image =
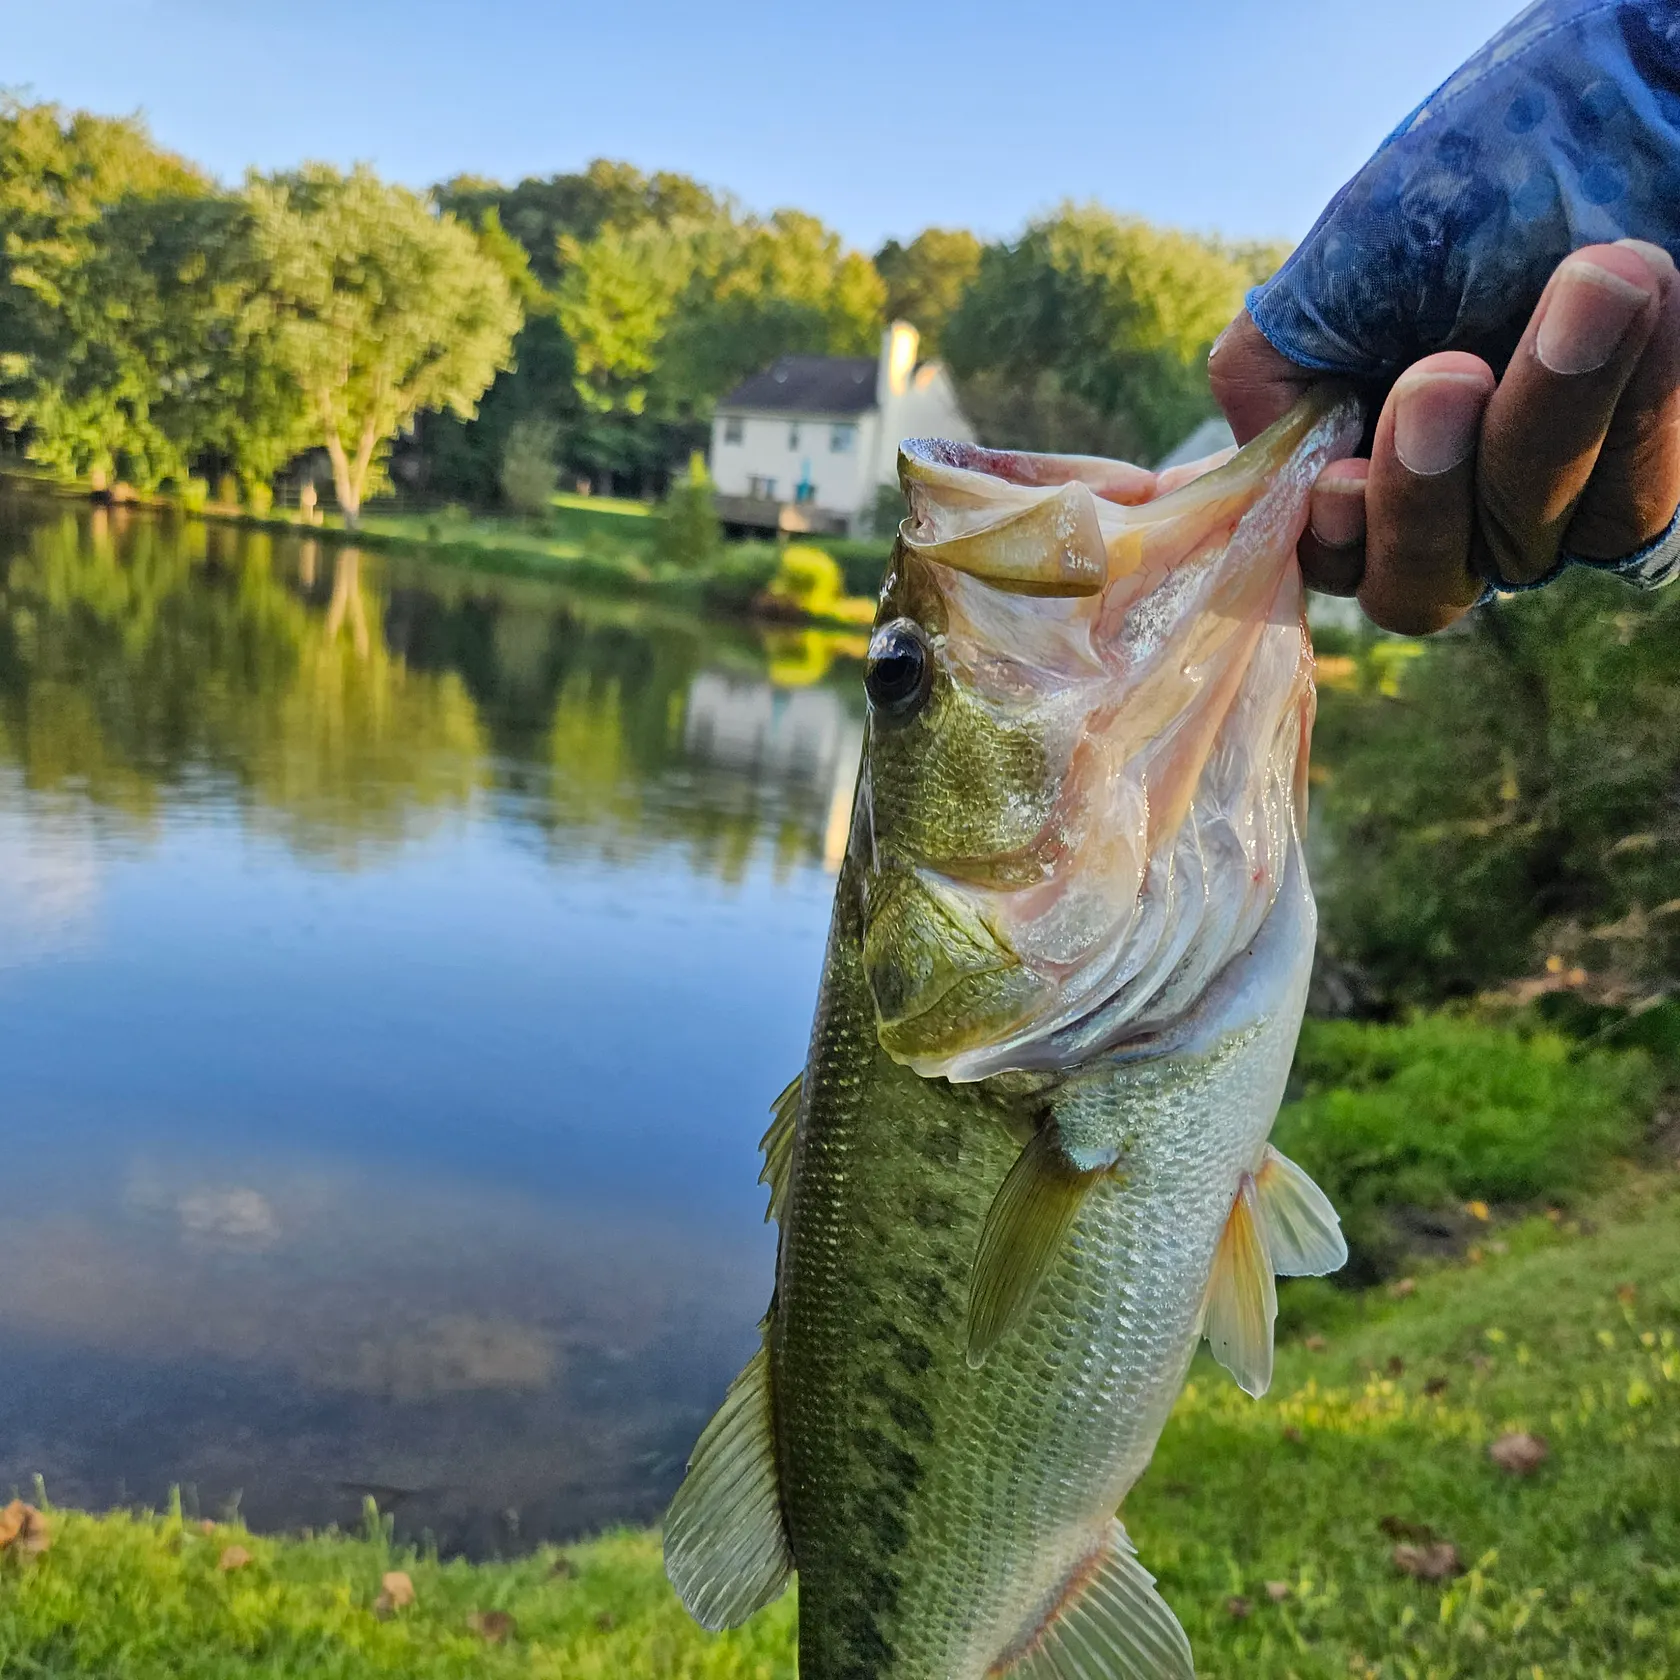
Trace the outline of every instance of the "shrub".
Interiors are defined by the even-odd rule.
[[[201,512],[208,503],[210,488],[208,481],[202,477],[188,477],[180,489],[178,495],[179,505],[188,512]]]
[[[1445,1015],[1426,1015],[1403,1025],[1308,1021],[1297,1054],[1294,1078],[1301,1095],[1284,1106],[1273,1133],[1277,1147],[1312,1174],[1341,1213],[1352,1258],[1346,1281],[1368,1281],[1391,1272],[1405,1251],[1404,1217],[1472,1202],[1566,1202],[1599,1182],[1611,1159],[1634,1148],[1657,1103],[1657,1078],[1643,1052],[1582,1051],[1549,1031],[1526,1035]]]
[[[248,483],[245,490],[244,504],[248,513],[259,518],[266,517],[272,510],[274,495],[272,488],[266,481],[259,480]]]
[[[709,570],[722,548],[722,535],[716,513],[714,491],[702,456],[696,451],[691,457],[688,472],[674,481],[665,503],[665,515],[657,546],[658,558],[689,571]]]
[[[510,429],[504,448],[500,473],[500,487],[509,505],[519,514],[535,517],[549,511],[557,485],[557,470],[554,457],[559,431],[552,421],[539,416],[528,416],[516,421]]]

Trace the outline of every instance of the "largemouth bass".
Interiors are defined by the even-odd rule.
[[[1200,1337],[1251,1394],[1270,1382],[1276,1274],[1328,1273],[1346,1259],[1337,1218],[1320,1191],[1268,1144],[1302,1017],[1316,926],[1301,844],[1314,687],[1295,549],[1314,477],[1358,438],[1357,404],[1315,395],[1225,464],[1162,496],[1150,473],[1105,461],[912,441],[899,458],[909,503],[870,642],[866,744],[806,1067],[777,1103],[764,1154],[780,1256],[763,1342],[701,1438],[664,1526],[668,1575],[704,1627],[735,1626],[798,1576],[802,1680],[1091,1680],[1191,1675],[1189,1644],[1115,1515],[1149,1460]]]

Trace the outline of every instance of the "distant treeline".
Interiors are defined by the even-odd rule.
[[[1283,248],[1226,244],[1067,204],[1005,243],[985,244],[968,231],[932,229],[866,257],[800,210],[756,215],[688,177],[609,162],[513,186],[460,176],[424,194],[313,163],[226,189],[187,161],[157,147],[139,122],[10,101],[0,106],[0,421],[32,459],[54,471],[195,492],[230,474],[258,506],[299,457],[324,451],[340,506],[353,515],[390,472],[417,491],[485,504],[531,476],[530,456],[598,489],[657,494],[671,468],[704,441],[714,403],[735,383],[783,353],[872,354],[886,319],[908,318],[949,362],[983,437],[1029,447],[1158,457],[1209,411],[1204,365],[1213,337]]]

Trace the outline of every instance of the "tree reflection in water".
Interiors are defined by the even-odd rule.
[[[847,805],[861,736],[853,636],[782,632],[774,639],[634,603],[585,601],[537,581],[492,579],[281,534],[176,521],[122,508],[75,509],[34,493],[9,492],[0,505],[0,753],[36,792],[84,799],[98,817],[144,831],[172,790],[188,785],[236,804],[255,831],[276,835],[298,852],[345,867],[487,801],[496,817],[529,825],[561,849],[621,861],[676,845],[695,871],[738,880],[762,846],[779,871],[836,858],[836,812]]]

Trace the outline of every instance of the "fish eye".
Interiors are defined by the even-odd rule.
[[[873,712],[889,718],[905,718],[919,710],[926,700],[931,686],[932,663],[924,632],[910,620],[897,619],[879,628],[871,639],[864,685]]]

